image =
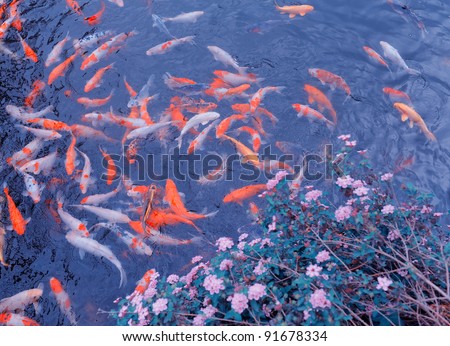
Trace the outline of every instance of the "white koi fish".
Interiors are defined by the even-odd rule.
[[[169,122],[164,122],[160,123],[152,124],[148,126],[137,128],[130,132],[127,136],[127,140],[131,140],[137,138],[144,138],[151,134],[152,134],[163,128],[167,127],[173,124],[175,122],[173,121],[167,121]]]
[[[216,112],[207,112],[205,113],[201,113],[196,115],[187,122],[181,131],[180,136],[176,139],[178,142],[178,148],[181,148],[182,140],[184,135],[191,129],[196,127],[201,124],[204,125],[208,124],[208,123],[217,119],[220,117],[220,114]]]
[[[43,284],[39,284],[38,288],[23,291],[13,296],[0,300],[0,312],[10,312],[21,313],[25,310],[27,306],[33,304],[36,312],[40,311],[39,307],[38,302],[41,297],[43,293]]]
[[[80,204],[87,204],[97,206],[107,201],[111,198],[117,195],[117,194],[121,189],[121,183],[119,183],[119,186],[115,189],[110,192],[103,194],[98,194],[84,197],[80,202]]]
[[[388,43],[380,40],[380,44],[383,50],[383,53],[385,57],[403,69],[408,73],[414,75],[418,75],[421,73],[420,72],[414,69],[408,67],[406,63],[397,50],[392,46]]]
[[[42,117],[54,111],[54,107],[51,105],[45,108],[38,112],[30,113],[26,111],[22,108],[12,105],[7,105],[5,108],[6,112],[13,118],[22,122],[26,122],[28,120]]]
[[[61,60],[61,58],[60,57],[65,44],[66,44],[69,39],[70,41],[69,33],[67,33],[66,37],[59,42],[54,46],[52,50],[49,54],[45,62],[45,67],[48,67]]]
[[[45,141],[47,141],[59,139],[63,136],[57,132],[53,130],[49,130],[43,129],[33,128],[21,125],[16,125],[16,127],[23,129],[31,133],[35,136]]]
[[[246,74],[246,69],[248,68],[242,67],[240,67],[236,60],[227,52],[220,48],[216,46],[207,46],[208,49],[212,54],[215,60],[220,62],[235,69],[241,74]]]
[[[195,23],[198,19],[200,17],[204,14],[204,11],[194,11],[192,12],[186,13],[182,13],[174,17],[169,18],[171,17],[162,18],[163,22],[187,23]]]
[[[91,175],[92,169],[90,160],[88,156],[80,150],[77,148],[75,148],[81,155],[84,159],[85,163],[83,168],[82,173],[80,180],[80,190],[84,195],[87,191],[88,186],[91,184]]]

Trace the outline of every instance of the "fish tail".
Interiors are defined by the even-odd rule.
[[[189,240],[190,242],[190,244],[201,245],[203,241],[204,240],[200,237],[196,236],[197,237],[194,237]]]
[[[127,282],[127,278],[126,273],[122,266],[121,265],[117,266],[117,267],[120,273],[120,281],[119,288],[125,286]]]
[[[420,75],[421,73],[417,70],[411,68],[407,68],[406,71],[408,74],[415,75]]]
[[[430,140],[432,141],[436,141],[437,140],[435,136],[432,132],[427,129],[425,132],[426,137]]]

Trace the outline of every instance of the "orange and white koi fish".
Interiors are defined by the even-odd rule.
[[[101,125],[105,123],[115,123],[115,121],[113,120],[111,112],[102,113],[98,112],[91,112],[93,113],[84,114],[81,119],[81,120],[86,122],[87,121],[91,122],[95,126]]]
[[[44,129],[56,131],[66,131],[70,132],[70,126],[65,123],[64,122],[50,119],[34,118],[26,120],[29,123],[36,124],[44,128]]]
[[[252,97],[250,101],[250,113],[254,113],[261,103],[266,94],[270,92],[276,92],[280,94],[282,93],[280,92],[286,88],[283,86],[277,87],[273,87],[269,86],[269,87],[260,88]]]
[[[110,2],[115,4],[120,7],[124,7],[124,1],[122,0],[107,0]]]
[[[143,238],[139,236],[133,236],[130,232],[122,230],[117,225],[113,224],[98,224],[94,226],[101,226],[108,229],[112,230],[122,242],[128,246],[135,254],[141,255],[152,256],[153,250],[145,243]]]
[[[5,261],[4,252],[6,245],[5,238],[6,232],[2,225],[0,225],[0,264],[1,264],[6,267],[7,267],[10,265]]]
[[[334,129],[335,124],[331,121],[326,118],[323,114],[313,109],[308,106],[299,104],[293,104],[292,106],[297,113],[297,115],[299,118],[303,116],[307,117],[309,121],[315,120],[313,119],[319,120],[324,122],[330,130]]]
[[[103,44],[91,53],[88,57],[84,59],[81,66],[81,70],[84,70],[92,66],[97,63],[103,58],[114,51],[121,44],[128,38],[136,34],[136,31],[132,31],[128,33],[122,33],[115,36]]]
[[[110,192],[102,194],[98,194],[84,197],[80,202],[81,205],[85,204],[97,206],[108,201],[111,198],[117,195],[117,194],[121,189],[121,184],[119,184],[119,186]]]
[[[224,134],[223,133],[222,137],[229,140],[230,141],[234,144],[237,150],[242,157],[243,164],[244,163],[249,163],[253,165],[254,166],[259,168],[261,163],[259,159],[258,154],[234,138],[228,136]]]
[[[92,182],[91,175],[92,169],[90,160],[88,156],[80,150],[77,148],[75,148],[81,155],[83,158],[85,163],[81,174],[80,181],[80,189],[83,194],[86,194],[87,190],[89,186]]]
[[[88,24],[92,26],[99,25],[100,23],[101,18],[106,8],[104,3],[102,0],[101,8],[98,12],[93,15],[89,17],[86,17],[85,20]]]
[[[53,130],[40,129],[36,128],[27,127],[22,125],[17,125],[15,126],[31,133],[35,136],[45,141],[49,141],[59,139],[63,136],[57,132]]]
[[[213,56],[215,60],[220,62],[227,66],[229,66],[235,69],[241,74],[246,74],[247,67],[240,67],[236,60],[227,52],[219,47],[215,46],[207,46],[208,50],[210,51]]]
[[[243,126],[235,130],[239,133],[246,132],[249,134],[250,134],[252,140],[252,144],[254,152],[258,152],[260,148],[261,144],[261,138],[259,132],[252,128],[248,126]]]
[[[15,17],[10,17],[0,25],[0,41],[3,41],[4,38],[13,21],[15,20]]]
[[[408,67],[406,63],[397,50],[392,46],[388,43],[383,41],[380,41],[380,45],[382,46],[384,56],[395,64],[397,65],[408,73],[414,75],[418,75],[421,73],[420,72],[414,69]]]
[[[127,90],[130,95],[130,98],[131,96],[133,98],[137,96],[137,92],[133,89],[131,85],[127,82],[126,77],[124,77],[124,83]]]
[[[67,33],[65,38],[63,39],[54,46],[52,50],[49,54],[45,62],[45,67],[48,67],[52,65],[61,60],[61,54],[63,50],[64,46],[70,38],[69,33]]]
[[[172,90],[186,86],[190,86],[195,85],[198,83],[188,78],[176,77],[173,76],[169,73],[167,71],[163,77],[164,82],[167,86],[168,88]]]
[[[32,198],[33,202],[36,204],[40,202],[41,194],[45,186],[46,185],[41,185],[41,187],[34,177],[26,173],[22,172],[26,189],[26,192],[23,193],[24,196],[28,196]]]
[[[194,12],[184,13],[171,18],[164,17],[166,18],[162,18],[163,22],[187,23],[195,23],[199,17],[201,17],[204,13],[204,11],[192,11]]]
[[[108,103],[111,99],[113,95],[113,91],[112,90],[110,94],[108,97],[101,99],[90,99],[86,97],[82,97],[77,99],[77,102],[85,106],[85,108],[99,107],[104,105]]]
[[[23,48],[26,58],[27,58],[35,63],[36,63],[40,60],[39,59],[36,53],[26,42],[22,37],[18,34],[19,39]]]
[[[64,61],[53,69],[49,76],[47,84],[50,85],[58,78],[64,76],[69,67],[73,62],[77,56],[78,55],[78,51],[77,50],[74,54],[69,57]]]
[[[18,31],[22,31],[22,22],[20,18],[19,10],[18,6],[21,0],[13,0],[10,5],[9,8],[9,15],[14,18],[14,20],[11,25]]]
[[[5,108],[6,112],[13,118],[22,122],[25,122],[30,119],[43,117],[44,116],[49,113],[53,112],[54,108],[52,105],[49,106],[45,108],[40,111],[32,113],[26,111],[22,108],[12,105],[7,105]]]
[[[156,273],[156,271],[155,269],[151,269],[146,272],[140,280],[136,283],[137,285],[135,289],[135,293],[136,292],[139,294],[144,294],[145,292],[148,288],[152,280]]]
[[[371,48],[367,46],[363,46],[364,51],[366,52],[371,59],[375,61],[388,68],[389,70],[389,66],[387,63],[381,56],[381,55]]]
[[[194,245],[192,244],[200,245],[202,241],[202,237],[194,237],[190,239],[184,240],[174,238],[164,234],[154,229],[149,229],[149,227],[147,227],[146,235],[150,241],[162,245],[176,246],[183,245]]]
[[[249,208],[248,213],[252,220],[253,219],[254,221],[258,220],[259,214],[259,209],[257,205],[253,202],[250,202],[249,204]]]
[[[84,237],[88,237],[89,233],[86,224],[79,220],[63,209],[63,199],[61,193],[57,193],[57,210],[58,214],[65,226],[69,231],[77,232]]]
[[[203,113],[195,115],[195,116],[188,121],[181,131],[181,132],[178,138],[176,139],[178,143],[178,148],[181,148],[182,140],[184,135],[190,130],[200,125],[200,124],[205,125],[212,121],[214,121],[220,117],[220,114],[216,112],[206,112],[208,113]]]
[[[409,119],[410,123],[410,128],[412,128],[414,124],[417,124],[426,137],[432,141],[436,141],[436,137],[434,135],[427,127],[424,121],[420,115],[411,107],[405,104],[397,102],[398,103],[394,103],[394,107],[401,113],[401,120],[404,122]]]
[[[328,84],[332,90],[339,88],[345,91],[345,93],[349,96],[351,95],[351,91],[350,88],[343,78],[328,71],[320,69],[315,68],[311,68],[307,70],[311,76],[317,78],[322,84],[323,85]]]
[[[98,45],[101,40],[105,39],[114,35],[115,34],[111,31],[103,31],[99,32],[96,32],[85,37],[81,39],[77,39],[73,40],[73,47],[77,50],[84,50],[95,45]]]
[[[219,123],[216,129],[216,138],[219,138],[228,131],[229,127],[231,126],[234,121],[245,120],[248,118],[245,115],[241,114],[235,114],[226,118]]]
[[[336,112],[333,107],[330,101],[323,92],[313,86],[306,84],[305,83],[304,90],[307,92],[308,96],[308,103],[311,104],[317,103],[317,106],[320,112],[322,112],[326,109],[332,117],[335,124],[337,124],[337,117]]]
[[[20,167],[19,170],[22,172],[32,173],[36,175],[40,174],[41,172],[45,175],[49,175],[53,169],[57,154],[58,153],[54,152],[44,157],[37,159],[29,161]]]
[[[12,157],[6,159],[7,163],[14,166],[21,166],[28,160],[34,159],[42,148],[43,146],[43,142],[40,138],[36,138],[19,151],[13,154]]]
[[[24,234],[26,230],[26,226],[29,222],[31,219],[29,218],[25,220],[16,205],[14,201],[9,194],[9,189],[5,185],[4,190],[4,192],[7,199],[8,210],[10,216],[10,220],[12,224],[12,228],[18,235],[22,235]]]
[[[102,257],[108,260],[119,270],[120,274],[120,283],[119,287],[125,286],[126,282],[126,273],[122,266],[120,262],[110,249],[102,245],[94,239],[88,237],[84,237],[80,236],[78,232],[71,231],[66,234],[66,238],[69,243],[80,250],[80,256],[83,257],[85,251],[97,257]]]
[[[231,72],[220,70],[215,70],[214,73],[219,78],[226,83],[231,86],[236,87],[240,85],[245,84],[259,83],[263,81],[265,79],[261,78],[257,78],[257,76],[256,75],[251,73],[247,74],[236,74]]]
[[[32,89],[30,93],[26,98],[24,102],[24,105],[29,108],[33,108],[32,107],[37,98],[42,92],[44,89],[46,85],[43,81],[39,80],[36,80],[32,85]]]
[[[144,120],[145,122],[149,124],[153,124],[154,123],[150,116],[150,115],[148,111],[148,103],[153,100],[159,96],[159,94],[157,94],[150,97],[145,98],[142,103],[140,107],[140,118]]]
[[[130,108],[137,106],[141,106],[144,101],[145,100],[149,97],[150,93],[150,89],[153,85],[154,81],[154,75],[151,75],[148,79],[146,83],[137,94],[130,86],[131,90],[127,90],[129,91],[131,97],[128,103],[127,102],[127,107]],[[134,94],[134,96],[132,95],[131,94]]]
[[[91,91],[95,88],[98,88],[101,84],[104,73],[109,70],[114,66],[114,63],[111,64],[98,70],[95,74],[86,84],[83,90],[87,93]]]
[[[78,124],[74,124],[70,126],[70,127],[74,136],[78,137],[82,137],[94,139],[98,140],[102,140],[113,143],[119,141],[115,139],[108,136],[101,131],[92,128],[84,125]]]
[[[301,5],[285,6],[281,6],[281,7],[275,2],[276,9],[282,14],[289,14],[289,18],[294,18],[298,15],[300,16],[304,16],[314,10],[314,7],[310,5]]]
[[[126,138],[127,140],[131,140],[137,138],[146,138],[148,135],[153,134],[161,129],[165,128],[173,124],[175,122],[171,121],[167,121],[169,122],[163,122],[149,125],[149,126],[140,127],[135,129],[128,134]]]
[[[200,150],[203,148],[203,144],[205,141],[209,133],[213,128],[217,126],[218,120],[214,121],[204,129],[200,132],[200,133],[190,144],[188,148],[188,154],[193,154],[196,150]]]
[[[61,282],[53,276],[50,280],[50,288],[58,304],[61,311],[67,318],[72,325],[77,325],[76,317],[73,311],[71,306],[71,302],[69,296],[65,291],[62,286]]]
[[[107,164],[107,172],[106,174],[107,184],[110,185],[112,184],[117,174],[117,169],[113,160],[109,154],[101,148],[99,148]]]
[[[159,55],[164,54],[176,47],[183,44],[188,43],[193,44],[195,36],[187,36],[182,38],[170,40],[153,47],[147,50],[146,53],[147,56]]]
[[[398,102],[405,103],[411,106],[412,106],[412,102],[408,94],[399,90],[393,89],[394,88],[385,87],[384,89],[383,87],[383,92],[388,95],[392,103],[393,102]]]
[[[25,316],[20,315],[12,313],[7,312],[5,313],[0,313],[0,325],[9,326],[39,326],[39,324],[35,321]]]
[[[218,166],[206,175],[199,178],[198,182],[203,185],[209,184],[215,182],[219,180],[223,177],[224,173],[227,168],[227,157],[223,155],[222,154],[220,162],[219,160],[218,162]]]
[[[266,184],[254,184],[256,185],[251,185],[240,188],[233,191],[226,195],[223,200],[224,203],[229,203],[233,202],[242,205],[244,200],[248,199],[266,190],[267,190],[267,188]]]
[[[0,312],[8,312],[23,313],[27,306],[33,304],[34,308],[36,312],[40,311],[38,300],[42,297],[43,291],[43,284],[41,283],[37,288],[23,291],[13,296],[0,300]]]
[[[304,178],[304,173],[307,167],[307,165],[302,165],[302,166],[299,172],[298,173],[289,184],[290,194],[291,196],[296,197],[300,191],[302,182]]]
[[[80,6],[76,0],[66,0],[67,5],[76,13],[79,15],[83,16],[83,14]]]
[[[266,109],[261,107],[257,107],[253,115],[255,116],[262,115],[263,115],[269,118],[273,124],[277,123],[279,120],[277,117]],[[234,104],[231,106],[233,110],[241,114],[248,114],[251,112],[250,108],[251,108],[250,104]],[[264,134],[262,130],[260,134]]]
[[[170,116],[175,126],[177,126],[180,130],[184,127],[187,122],[187,121],[181,110],[181,107],[170,104],[169,108],[165,110],[165,114],[171,115]]]

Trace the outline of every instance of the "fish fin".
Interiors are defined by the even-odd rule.
[[[406,69],[406,71],[408,74],[415,75],[420,75],[421,73],[417,70],[411,68],[407,68],[409,69]]]
[[[313,104],[315,102],[313,97],[312,96],[308,96],[308,102],[309,104]]]
[[[83,260],[85,256],[85,251],[81,249],[79,251],[80,259]]]
[[[203,240],[203,238],[198,236],[196,236],[190,239],[191,243],[191,244],[200,245],[202,244]]]
[[[289,18],[291,19],[296,17],[296,14],[289,14]]]
[[[430,140],[433,141],[437,141],[436,137],[435,136],[432,132],[428,130],[429,131],[425,132],[426,137]]]
[[[414,124],[412,120],[410,120],[409,127],[412,128],[413,128],[413,124]]]
[[[13,230],[13,226],[11,225],[6,225],[5,229],[9,231],[12,231]]]
[[[25,224],[27,224],[31,221],[31,217],[28,218],[24,220],[25,222]]]
[[[37,303],[39,302],[35,302],[34,301],[33,306],[35,310],[36,314],[41,314],[42,310],[42,308],[41,304]]]
[[[404,122],[408,119],[408,118],[407,114],[403,113],[401,115],[401,121]]]

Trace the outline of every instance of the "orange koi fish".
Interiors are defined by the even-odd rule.
[[[29,222],[31,218],[29,218],[25,220],[14,202],[14,201],[9,194],[9,189],[5,185],[4,190],[4,192],[7,199],[8,210],[10,216],[10,220],[12,224],[12,228],[18,235],[22,235],[24,234],[26,230],[26,226]]]
[[[410,128],[412,128],[414,124],[417,124],[418,126],[428,139],[432,141],[436,141],[436,137],[434,135],[427,127],[424,121],[420,115],[411,107],[405,104],[396,102],[398,103],[394,103],[394,107],[401,113],[401,120],[404,122],[409,119],[410,123]]]
[[[304,90],[307,92],[308,96],[308,103],[311,104],[317,103],[317,106],[320,112],[322,112],[326,109],[332,117],[335,124],[337,124],[337,117],[336,112],[333,107],[330,101],[325,95],[325,94],[318,89],[313,86],[306,84],[305,83]]]
[[[276,9],[282,14],[289,14],[289,18],[294,18],[298,15],[300,16],[304,16],[310,12],[314,10],[314,7],[310,5],[301,5],[285,6],[281,6],[281,7],[275,2]]]
[[[261,138],[259,132],[252,128],[248,126],[243,126],[235,130],[239,133],[246,132],[249,134],[250,134],[252,140],[252,144],[254,152],[258,152],[260,148],[261,144]]]
[[[174,225],[182,223],[189,225],[195,228],[200,234],[204,232],[196,226],[192,221],[185,217],[181,216],[177,214],[168,213],[164,210],[156,209],[152,209],[149,217],[146,221],[146,224],[153,229],[157,229],[164,226],[170,225]],[[146,228],[147,233],[148,228]]]
[[[0,40],[3,40],[6,34],[12,23],[15,19],[15,17],[10,17],[0,25]]]
[[[22,0],[13,0],[9,8],[9,13],[10,17],[14,18],[14,20],[11,25],[18,31],[22,31],[22,23],[21,21],[18,7],[19,3]]]
[[[214,94],[220,102],[223,98],[227,99],[230,98],[234,96],[241,96],[245,97],[249,96],[244,92],[247,90],[252,86],[249,84],[244,84],[237,87],[231,88],[228,89],[224,88],[217,89],[214,93]]]
[[[412,102],[408,94],[399,90],[394,89],[392,88],[387,87],[383,88],[383,93],[387,94],[392,102],[398,102],[405,103],[411,106]]]
[[[220,122],[216,129],[216,138],[219,138],[226,133],[234,121],[241,120],[245,120],[247,117],[245,115],[239,114],[235,114],[226,118]]]
[[[104,105],[108,103],[111,99],[113,95],[113,91],[112,90],[110,94],[108,97],[101,99],[90,99],[86,97],[81,97],[77,99],[77,102],[85,106],[85,108],[99,107]]]
[[[76,0],[66,0],[67,5],[76,13],[81,16],[83,16],[83,14],[80,6]]]
[[[72,175],[76,165],[76,158],[77,156],[75,148],[76,142],[76,137],[72,135],[71,143],[70,144],[67,150],[66,155],[65,165],[66,171],[68,175]]]
[[[261,78],[257,78],[256,74],[251,73],[245,74],[238,74],[222,70],[216,70],[212,73],[218,77],[224,82],[231,86],[236,87],[240,85],[245,84],[259,83],[263,81],[265,79]]]
[[[261,103],[266,94],[270,92],[276,92],[280,94],[282,93],[280,92],[286,88],[284,86],[278,87],[273,87],[269,86],[269,87],[260,88],[252,97],[250,101],[250,113],[254,113]]]
[[[260,167],[261,162],[259,161],[258,154],[253,151],[240,142],[235,139],[224,134],[223,133],[222,137],[229,140],[235,145],[237,150],[243,158],[243,163],[249,163],[256,167]]]
[[[297,104],[293,104],[292,106],[297,113],[298,113],[297,116],[300,117],[304,116],[308,118],[308,120],[312,121],[314,119],[319,120],[325,122],[325,123],[330,130],[334,129],[335,124],[329,120],[321,113],[305,105]]]
[[[41,94],[44,89],[46,85],[43,81],[39,80],[36,80],[32,85],[32,89],[28,96],[26,98],[24,102],[25,106],[26,106],[31,109],[38,96]]]
[[[182,37],[184,38],[174,39],[160,44],[147,50],[146,53],[147,56],[150,56],[164,54],[176,47],[182,44],[187,43],[193,44],[194,36],[193,36]]]
[[[317,78],[323,85],[328,84],[329,84],[332,90],[339,88],[345,91],[348,96],[350,96],[351,92],[350,88],[343,78],[328,71],[320,69],[315,68],[311,68],[307,70],[311,76]]]
[[[137,283],[135,290],[138,294],[144,294],[144,293],[147,289],[148,288],[153,277],[156,273],[156,270],[154,269],[150,269],[152,270],[148,270],[144,275]]]
[[[252,197],[266,190],[267,190],[267,188],[266,184],[254,184],[256,185],[251,185],[240,188],[233,191],[226,195],[223,200],[224,203],[229,203],[233,202],[238,204],[243,205],[243,201]]]
[[[117,169],[115,165],[113,160],[110,155],[101,148],[99,148],[103,156],[107,163],[107,171],[106,175],[107,181],[107,185],[111,185],[113,182],[117,174]]]
[[[172,90],[190,85],[194,85],[198,84],[196,82],[192,80],[187,78],[177,77],[172,76],[171,74],[166,72],[164,76],[163,75],[164,82],[168,87],[168,88]]]
[[[18,36],[20,40],[22,46],[26,57],[30,60],[36,63],[40,60],[39,59],[37,55],[33,49],[28,45],[22,37],[18,34]]]
[[[48,79],[48,83],[46,84],[51,85],[58,78],[64,76],[69,67],[73,62],[78,54],[77,50],[75,53],[68,58],[63,62],[54,68],[50,74]]]
[[[106,135],[103,132],[84,125],[78,124],[74,124],[70,126],[72,133],[77,137],[82,137],[94,139],[99,140],[103,140],[112,143],[118,142],[119,141]]]
[[[87,93],[100,86],[104,73],[109,70],[114,66],[114,63],[111,64],[97,71],[94,75],[86,84],[83,90]]]
[[[64,290],[60,281],[53,277],[50,280],[50,287],[52,292],[56,299],[61,311],[67,318],[72,325],[77,325],[76,317],[72,309],[70,299],[68,294]]]
[[[106,7],[105,6],[104,2],[102,0],[101,8],[97,13],[89,17],[86,17],[85,20],[88,24],[92,26],[99,25],[100,23],[101,17],[102,17]]]
[[[71,131],[70,126],[65,123],[64,122],[50,119],[34,118],[26,120],[28,123],[32,123],[37,124],[42,127],[48,130],[61,131],[66,131],[70,132]]]
[[[127,90],[130,95],[130,97],[134,98],[136,97],[138,93],[134,90],[128,82],[127,81],[125,76],[124,78],[124,83]]]
[[[381,56],[381,55],[371,48],[367,46],[363,46],[364,51],[367,53],[370,58],[384,66],[388,68],[389,70],[389,66],[387,63]]]

